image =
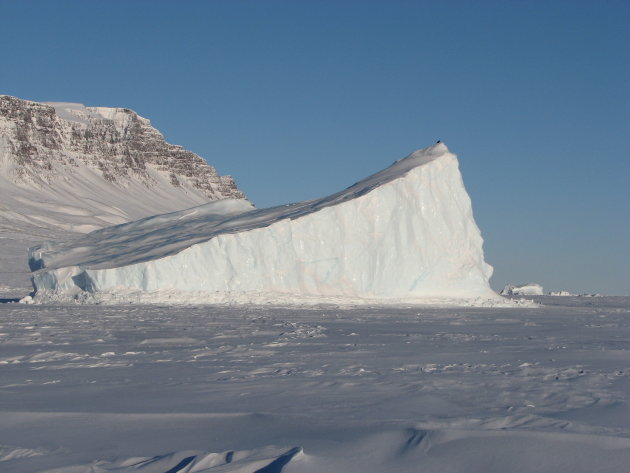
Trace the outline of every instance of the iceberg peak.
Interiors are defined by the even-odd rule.
[[[450,152],[446,144],[440,141],[435,144],[425,148],[419,149],[409,155],[410,157],[414,157],[421,154],[424,155],[430,154],[431,155],[435,154],[439,155],[443,154],[450,153]]]

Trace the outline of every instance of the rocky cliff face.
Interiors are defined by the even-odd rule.
[[[221,176],[199,156],[181,147],[167,143],[160,132],[151,126],[150,122],[129,109],[121,108],[86,107],[78,104],[58,103],[36,103],[8,96],[0,96],[0,129],[5,175],[18,184],[44,180],[48,183],[52,183],[61,176],[72,173],[81,163],[99,171],[105,180],[123,187],[132,179],[139,180],[149,187],[156,184],[150,173],[149,168],[168,175],[170,184],[175,187],[186,187],[197,191],[209,200],[228,198],[244,198],[230,176]]]
[[[221,176],[199,156],[181,147],[167,143],[159,131],[152,127],[149,121],[129,109],[119,108],[89,107],[70,103],[38,103],[0,95],[0,297],[13,287],[26,287],[30,282],[26,263],[28,247],[46,240],[72,239],[83,233],[157,214],[181,210],[216,200],[245,198],[230,176]]]

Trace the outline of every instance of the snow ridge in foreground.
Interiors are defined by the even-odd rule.
[[[430,299],[498,299],[487,283],[493,269],[484,260],[480,232],[473,219],[470,199],[464,187],[456,156],[440,143],[416,152],[339,193],[321,199],[260,210],[253,209],[248,202],[232,200],[211,203],[184,211],[161,215],[97,231],[66,244],[49,243],[30,249],[29,262],[35,272],[33,282],[39,296],[52,293],[57,297],[73,297],[80,293],[152,292],[159,298],[165,291],[171,294],[171,302],[182,302],[190,292],[206,294],[208,302],[326,301],[330,299],[387,303],[420,302]]]

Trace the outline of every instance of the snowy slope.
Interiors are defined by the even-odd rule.
[[[464,188],[456,157],[441,143],[416,152],[339,193],[321,199],[262,210],[254,210],[241,200],[212,203],[187,211],[159,216],[94,232],[69,244],[50,243],[31,249],[30,264],[36,273],[33,281],[38,291],[54,291],[72,294],[78,291],[99,292],[127,290],[152,291],[158,290],[199,291],[206,293],[211,300],[274,300],[309,297],[357,299],[388,301],[440,298],[497,297],[487,283],[493,269],[484,262],[481,236],[472,216],[471,202]]]
[[[178,210],[224,198],[244,199],[230,176],[221,176],[200,157],[178,146],[169,144],[148,120],[127,109],[85,106],[71,103],[38,103],[0,95],[0,287],[16,283],[10,279],[27,270],[24,257],[28,246],[50,239],[69,239],[97,229],[160,213]],[[28,283],[26,275],[21,279]]]

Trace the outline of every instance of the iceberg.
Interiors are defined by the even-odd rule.
[[[488,285],[493,268],[484,261],[482,237],[473,217],[471,202],[464,186],[457,158],[442,142],[418,151],[338,193],[320,199],[258,210],[245,200],[229,199],[98,230],[67,243],[49,242],[28,250],[36,296],[44,293],[72,296],[82,293],[112,294],[129,292],[169,294],[168,300],[186,299],[186,294],[203,294],[206,302],[261,302],[318,300],[366,301],[382,303],[419,302],[435,299],[500,298]]]
[[[575,296],[576,295],[571,293],[571,292],[563,290],[559,290],[561,291],[553,291],[549,292],[548,296],[565,297]]]
[[[530,283],[518,286],[508,284],[504,288],[500,294],[504,296],[521,296],[540,295],[544,295],[543,287],[539,284],[535,283]]]

